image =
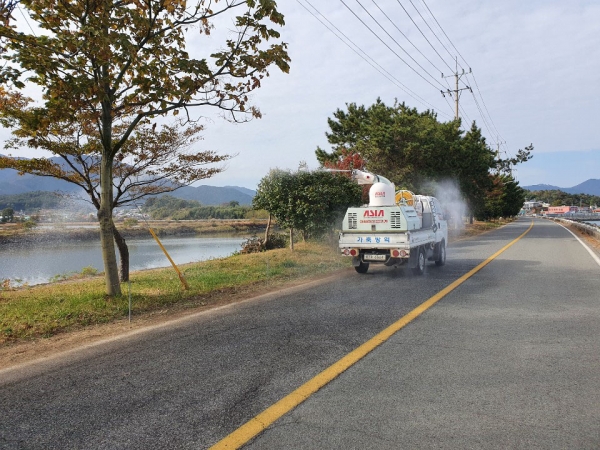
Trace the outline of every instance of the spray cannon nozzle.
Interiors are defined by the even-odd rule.
[[[383,183],[388,185],[392,185],[394,184],[385,177],[368,172],[355,169],[352,172],[352,178],[360,185],[371,185],[377,183]]]
[[[380,175],[373,174],[373,173],[356,169],[348,170],[350,169],[332,169],[328,168],[324,171],[331,172],[350,172],[353,180],[354,180],[360,185],[372,185],[376,183],[382,183],[393,186],[392,182],[386,178]]]
[[[376,181],[376,177],[374,174],[367,172],[361,171],[356,169],[352,171],[352,178],[360,185],[371,185],[375,183]]]
[[[336,172],[350,173],[353,180],[357,181],[358,185],[371,185],[379,181],[379,176],[373,174],[369,172],[363,171],[356,169],[336,169],[326,168],[324,171],[338,173]]]

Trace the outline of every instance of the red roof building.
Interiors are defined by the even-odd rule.
[[[573,213],[578,211],[578,207],[576,206],[550,206],[548,209],[547,213],[550,214],[560,214]]]

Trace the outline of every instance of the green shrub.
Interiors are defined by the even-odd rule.
[[[95,268],[91,266],[86,266],[82,268],[81,273],[84,276],[93,276],[98,274],[98,269]]]
[[[241,254],[250,253],[256,253],[261,252],[265,250],[263,243],[263,239],[258,237],[255,235],[242,242],[241,247],[242,247]]]
[[[28,230],[35,228],[39,224],[30,218],[22,223],[23,228],[27,229]]]
[[[269,239],[267,243],[267,250],[282,248],[287,248],[289,238],[288,238],[287,234],[283,233],[275,233],[269,235]]]

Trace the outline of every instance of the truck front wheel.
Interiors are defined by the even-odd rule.
[[[425,256],[425,251],[423,247],[420,247],[418,251],[417,259],[417,263],[416,267],[413,268],[413,272],[418,275],[424,275],[426,257]]]
[[[357,273],[363,274],[367,273],[369,266],[369,264],[361,261],[359,265],[354,267]]]

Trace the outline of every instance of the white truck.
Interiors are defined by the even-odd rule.
[[[362,185],[372,185],[369,192],[369,204],[361,207],[351,207],[346,212],[339,237],[339,247],[343,255],[352,257],[352,262],[357,272],[363,274],[367,272],[370,264],[383,264],[387,266],[400,266],[406,264],[417,274],[423,275],[427,259],[441,267],[446,261],[446,244],[448,240],[448,228],[440,203],[435,197],[415,194],[406,190],[395,191],[395,185],[385,178],[365,171],[352,170],[352,178]]]

